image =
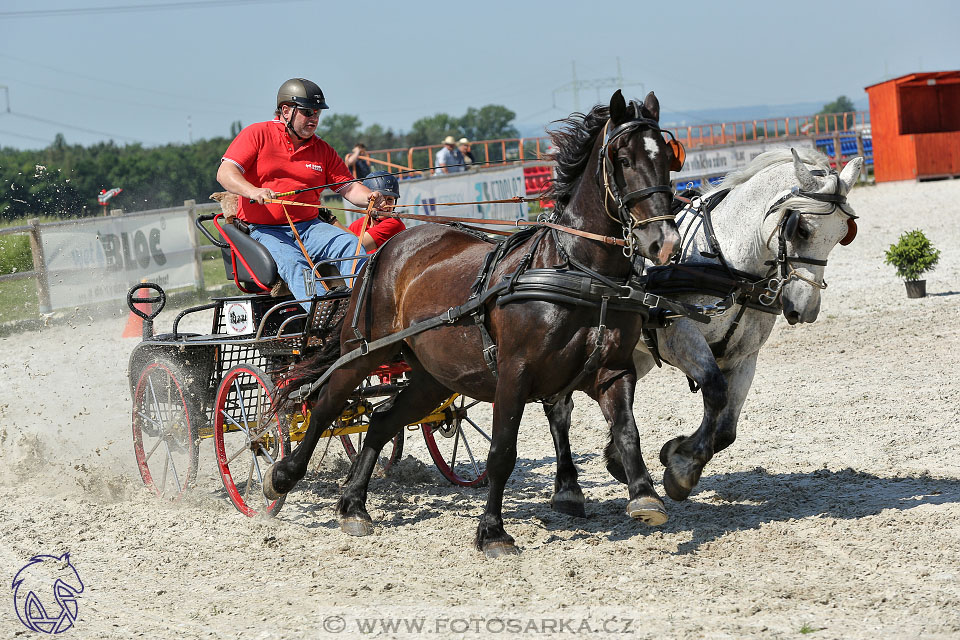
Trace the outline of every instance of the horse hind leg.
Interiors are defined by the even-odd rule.
[[[352,392],[364,377],[365,365],[360,364],[359,368],[341,369],[333,373],[328,381],[321,389],[320,394],[311,412],[311,419],[304,437],[291,454],[271,465],[265,472],[263,482],[263,492],[266,498],[273,500],[288,492],[304,477],[311,457],[322,433],[337,418]]]
[[[557,457],[557,466],[555,480],[555,490],[551,500],[551,507],[556,511],[575,517],[586,518],[584,495],[578,481],[578,472],[573,462],[569,439],[569,432],[573,407],[572,393],[551,405],[545,405],[545,411],[553,438]]]
[[[365,536],[373,533],[373,522],[365,507],[369,483],[381,450],[392,439],[408,424],[412,424],[435,409],[452,392],[430,376],[415,368],[411,373],[409,385],[402,390],[393,401],[380,406],[371,415],[369,428],[358,456],[351,468],[336,508],[341,530],[351,536]]]

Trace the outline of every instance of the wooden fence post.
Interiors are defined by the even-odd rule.
[[[40,222],[38,218],[32,218],[28,222],[31,228],[29,232],[29,236],[33,261],[33,267],[36,274],[38,299],[38,309],[39,313],[43,314],[52,312],[49,290],[49,285],[41,239]]]
[[[196,202],[194,199],[184,200],[184,206],[187,210],[188,224],[191,231],[190,236],[191,247],[193,251],[194,275],[194,280],[199,291],[205,291],[205,286],[202,259],[202,255],[199,238],[199,231],[194,223],[196,216]]]
[[[867,170],[862,130],[857,132],[856,138],[857,150],[857,154],[864,159],[864,164],[859,177],[859,182],[867,182]]]

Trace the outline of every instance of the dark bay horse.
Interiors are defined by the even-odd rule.
[[[535,299],[507,302],[491,297],[479,316],[448,316],[454,320],[387,345],[371,346],[366,354],[326,373],[331,363],[320,358],[291,374],[290,388],[329,375],[319,388],[306,436],[292,454],[273,465],[264,476],[264,493],[272,499],[291,490],[302,477],[322,431],[335,421],[349,396],[374,367],[401,355],[411,368],[409,385],[372,415],[363,448],[351,468],[337,506],[341,529],[351,535],[369,535],[374,527],[365,507],[369,481],[380,449],[407,424],[430,412],[454,391],[495,404],[488,460],[489,496],[476,533],[475,545],[490,557],[518,552],[513,539],[503,528],[502,511],[503,489],[516,463],[518,430],[525,403],[558,395],[572,384],[600,403],[628,479],[628,515],[653,525],[666,521],[666,512],[642,459],[632,408],[636,381],[632,355],[641,331],[635,313],[611,308],[604,318],[598,307]],[[624,283],[632,267],[625,253],[631,248],[658,264],[666,263],[678,249],[680,237],[670,212],[669,166],[676,160],[658,125],[660,105],[652,92],[640,103],[627,104],[618,90],[606,106],[597,106],[587,114],[573,114],[553,136],[558,176],[552,192],[561,212],[552,222],[586,233],[626,239],[626,247],[539,226],[511,252],[497,258],[487,279],[477,278],[491,251],[491,244],[466,231],[439,225],[417,226],[388,241],[365,268],[372,271],[367,296],[358,285],[353,291],[345,318],[356,318],[358,332],[371,342],[410,329],[412,325],[445,315],[483,294],[521,270],[556,270]],[[340,353],[347,354],[358,347],[357,333],[346,321],[340,335]],[[598,355],[596,368],[584,376],[585,362]],[[496,355],[488,366],[483,355],[493,347]]]

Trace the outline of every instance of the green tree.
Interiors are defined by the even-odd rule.
[[[834,101],[826,104],[817,115],[819,122],[819,129],[825,131],[832,131],[838,129],[845,129],[853,124],[852,120],[850,116],[837,117],[835,114],[846,114],[855,111],[855,107],[850,99],[845,96],[840,96]]]
[[[819,113],[822,114],[828,114],[852,112],[856,110],[852,101],[846,96],[840,95],[835,101],[825,104]]]
[[[511,124],[516,116],[515,112],[503,106],[490,104],[477,109],[470,107],[460,121],[460,127],[461,135],[473,140],[486,140],[504,138],[513,138],[518,136],[518,130]]]
[[[320,137],[334,148],[341,157],[348,152],[359,141],[361,122],[357,116],[350,114],[333,114],[321,117],[317,129],[317,133]]]
[[[435,145],[440,143],[448,134],[457,137],[460,129],[460,119],[445,113],[438,113],[432,116],[420,118],[411,125],[411,129],[406,138],[406,145],[411,146]]]

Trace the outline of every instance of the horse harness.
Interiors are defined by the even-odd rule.
[[[496,243],[483,262],[465,304],[449,308],[444,314],[414,324],[401,331],[369,342],[359,329],[360,307],[367,306],[367,326],[371,326],[371,305],[362,303],[368,295],[380,250],[368,259],[350,325],[354,335],[347,343],[357,342],[359,347],[341,356],[318,380],[301,387],[290,395],[293,400],[305,399],[323,384],[336,369],[370,352],[444,324],[452,324],[470,315],[480,333],[484,362],[493,374],[497,376],[497,347],[486,326],[487,308],[492,304],[499,306],[519,301],[537,300],[599,309],[599,316],[594,347],[579,374],[561,391],[541,400],[546,404],[554,404],[568,394],[598,368],[605,334],[607,310],[634,312],[641,316],[646,327],[658,328],[667,327],[672,319],[681,316],[703,322],[723,311],[714,305],[694,305],[673,301],[639,287],[635,281],[617,282],[573,260],[559,242],[558,229],[567,231],[556,223],[563,214],[560,205],[550,220],[545,219]],[[639,226],[662,220],[674,220],[673,215],[637,220],[629,211],[629,203],[660,192],[674,194],[669,184],[653,186],[623,194],[615,170],[612,181],[608,168],[610,143],[623,135],[644,126],[662,132],[656,120],[642,117],[638,103],[631,102],[635,117],[608,132],[610,121],[605,124],[597,172],[598,183],[604,190],[604,211],[623,227],[624,253],[629,258],[635,251],[633,230]],[[551,268],[529,268],[537,248],[547,235],[551,235],[561,257],[561,264]],[[495,285],[490,283],[495,267],[514,250],[533,238],[515,271],[503,276]],[[673,167],[679,168],[683,158],[683,147],[673,139],[669,145],[673,155]],[[455,223],[454,228],[489,242],[495,242],[483,232]],[[611,196],[617,205],[619,220],[610,214],[607,202]],[[596,234],[577,233],[588,237]]]
[[[731,189],[721,189],[702,199],[696,191],[690,190],[681,194],[689,197],[689,205],[682,208],[678,224],[688,212],[701,219],[709,251],[699,253],[704,257],[718,260],[720,263],[678,264],[647,268],[641,279],[646,289],[670,295],[684,293],[715,294],[725,297],[719,305],[728,309],[737,303],[740,307],[729,329],[718,343],[710,346],[716,359],[723,355],[747,308],[776,315],[783,313],[782,294],[784,285],[794,277],[822,290],[827,287],[826,281],[818,283],[798,273],[792,263],[826,266],[828,261],[797,255],[788,255],[786,243],[796,237],[801,215],[832,215],[839,207],[848,217],[848,233],[839,243],[849,245],[856,236],[856,218],[840,191],[840,181],[838,176],[834,193],[826,194],[805,191],[796,186],[772,204],[764,215],[764,220],[778,211],[791,198],[804,198],[835,205],[827,212],[815,212],[784,209],[775,229],[768,240],[768,245],[774,234],[778,235],[778,251],[776,259],[764,263],[772,268],[762,277],[732,268],[725,258],[717,240],[712,223],[712,212],[729,193]],[[659,367],[661,360],[653,333],[644,331],[644,340]],[[838,175],[836,171],[810,170],[814,176]],[[691,390],[696,390],[691,380]]]

